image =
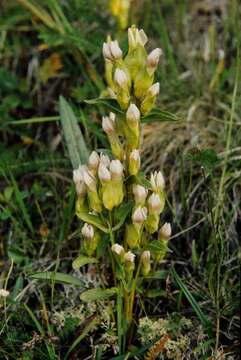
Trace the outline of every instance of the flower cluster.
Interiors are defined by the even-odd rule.
[[[171,224],[166,223],[160,227],[160,216],[163,211],[165,203],[165,182],[161,171],[154,172],[146,180],[140,171],[141,165],[140,148],[140,125],[142,116],[148,113],[154,105],[159,91],[159,83],[154,83],[154,73],[157,67],[161,53],[161,49],[155,49],[148,55],[144,47],[147,41],[144,31],[132,26],[128,31],[129,48],[125,58],[117,41],[109,40],[103,44],[103,53],[105,60],[109,96],[115,99],[121,108],[117,114],[112,113],[102,118],[102,127],[108,138],[112,152],[111,156],[93,151],[90,156],[87,165],[82,165],[74,171],[73,177],[78,197],[76,210],[78,215],[85,223],[81,231],[83,238],[83,252],[89,256],[95,256],[100,241],[104,234],[109,234],[109,249],[117,266],[123,270],[120,276],[127,282],[131,273],[140,271],[145,278],[151,270],[152,261],[158,262],[163,259],[167,251],[167,244],[171,234]],[[118,211],[123,213],[123,219],[117,218]]]

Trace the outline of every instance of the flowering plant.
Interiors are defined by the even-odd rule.
[[[75,267],[89,263],[104,261],[112,270],[112,288],[86,290],[81,296],[83,300],[92,300],[105,298],[117,295],[117,310],[116,314],[119,344],[120,351],[125,348],[126,335],[131,328],[133,319],[133,310],[137,292],[141,289],[142,282],[165,256],[167,251],[168,241],[171,235],[171,227],[168,222],[160,226],[160,216],[165,206],[164,179],[161,171],[153,172],[147,179],[141,171],[140,143],[141,117],[148,114],[154,105],[159,91],[159,83],[154,83],[154,75],[162,52],[158,47],[148,55],[145,49],[147,38],[144,31],[132,26],[128,31],[128,40],[129,48],[125,57],[117,42],[110,39],[103,44],[103,53],[105,61],[105,70],[109,96],[117,101],[121,110],[116,113],[112,112],[102,118],[102,127],[108,138],[111,149],[111,156],[93,151],[90,156],[87,165],[81,165],[72,172],[77,191],[76,214],[84,223],[81,231],[83,239],[80,256],[74,262]]]

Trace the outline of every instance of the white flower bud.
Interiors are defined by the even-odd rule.
[[[98,167],[100,160],[100,158],[97,152],[96,151],[92,151],[92,152],[89,158],[88,164],[90,169],[96,170]]]
[[[98,176],[101,182],[107,182],[111,180],[111,174],[107,167],[102,163],[100,162],[98,170]]]
[[[10,292],[8,290],[4,289],[0,289],[0,297],[5,298],[8,296],[9,296]]]
[[[122,56],[122,51],[120,48],[117,40],[113,41],[108,41],[106,44],[104,41],[103,46],[103,47],[102,51],[103,55],[106,60],[111,60],[109,61],[120,59]]]
[[[102,120],[102,127],[104,131],[108,134],[113,134],[115,131],[115,125],[113,121],[110,117],[104,117],[103,115]]]
[[[150,180],[151,186],[153,191],[158,192],[164,189],[165,185],[165,181],[163,176],[161,172],[162,171],[156,172],[155,170],[155,172],[151,174]]]
[[[171,235],[172,230],[171,229],[171,224],[169,223],[165,223],[161,228],[159,232],[159,237],[162,237],[168,239]]]
[[[109,155],[103,155],[105,154],[101,153],[100,158],[100,163],[106,166],[107,168],[110,164],[110,160],[108,156]]]
[[[129,107],[126,113],[126,117],[128,122],[133,123],[135,124],[139,122],[140,118],[140,112],[136,105],[132,103]]]
[[[120,59],[122,56],[122,50],[120,48],[117,40],[113,41],[111,41],[109,45],[110,50],[113,58],[116,59]]]
[[[129,262],[134,263],[135,259],[135,253],[134,255],[131,251],[127,251],[129,252],[125,253],[124,258],[125,261]]]
[[[133,185],[133,192],[136,204],[144,204],[148,193],[148,190],[146,189],[142,186],[138,184],[134,184],[136,185]]]
[[[160,90],[160,86],[159,82],[155,83],[147,90],[148,96],[149,94],[152,98],[153,97],[158,95]]]
[[[156,193],[151,193],[153,194],[149,197],[148,202],[150,212],[153,212],[160,213],[161,209],[162,211],[162,205],[163,207],[161,200],[160,201],[160,196]]]
[[[111,250],[118,255],[122,255],[124,252],[124,248],[120,245],[116,243],[112,245]]]
[[[112,160],[110,163],[110,171],[113,179],[117,178],[121,178],[123,175],[123,166],[121,162],[119,161],[121,160]]]
[[[82,165],[82,167],[83,179],[85,184],[89,189],[91,191],[96,192],[96,180],[94,176],[90,171],[86,165]]]
[[[128,84],[128,79],[126,73],[122,70],[117,68],[115,71],[114,76],[114,80],[117,84],[117,85],[123,89],[127,89],[126,88]]]
[[[105,59],[111,60],[112,58],[111,52],[110,50],[109,43],[104,42],[103,45],[102,52]]]
[[[84,235],[82,236],[88,240],[92,240],[94,236],[94,229],[92,225],[85,223],[81,230],[81,234]]]
[[[148,208],[144,207],[139,206],[139,208],[138,206],[132,215],[132,219],[133,223],[135,223],[142,224],[147,218],[147,209]]]
[[[157,65],[158,65],[159,59],[162,54],[162,50],[159,48],[154,49],[148,56],[147,59],[147,67],[149,68],[156,69]]]

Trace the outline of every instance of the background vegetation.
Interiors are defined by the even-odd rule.
[[[72,167],[63,136],[59,113],[59,95],[64,96],[73,110],[89,149],[107,147],[107,141],[100,128],[103,106],[85,104],[84,99],[97,98],[104,88],[102,45],[108,33],[118,40],[125,49],[127,44],[126,32],[120,29],[105,0],[42,0],[2,0],[0,18],[0,239],[0,287],[11,291],[6,299],[0,298],[0,359],[116,359],[116,339],[109,309],[105,302],[85,305],[79,299],[82,285],[95,286],[100,282],[95,266],[87,267],[80,271],[72,269],[72,260],[78,255],[80,244],[80,225],[74,215],[75,190],[72,181]],[[153,279],[141,308],[137,310],[142,318],[128,358],[145,359],[164,358],[183,359],[239,359],[239,275],[241,221],[240,223],[241,169],[240,24],[241,9],[238,0],[220,1],[132,0],[128,24],[135,23],[147,33],[150,39],[150,49],[161,46],[164,54],[156,77],[160,84],[159,108],[176,114],[181,120],[174,123],[154,123],[146,125],[143,131],[142,149],[144,158],[143,169],[147,172],[161,168],[166,176],[169,206],[162,219],[173,223],[173,232],[168,259],[161,265],[158,279]],[[37,271],[53,271],[77,276],[83,282],[74,284],[72,277],[50,279],[49,282],[33,279],[30,275]],[[165,333],[172,337],[172,349],[163,351],[152,345]]]

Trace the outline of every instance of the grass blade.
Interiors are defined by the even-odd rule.
[[[211,323],[210,322],[204,314],[199,305],[187,287],[176,272],[173,266],[172,271],[172,273],[175,280],[178,285],[183,292],[190,304],[200,320],[205,329],[209,332],[207,333],[210,334],[210,327]]]

